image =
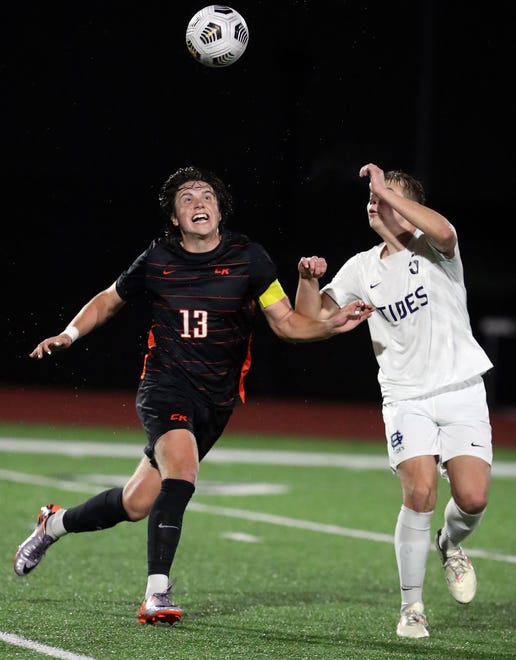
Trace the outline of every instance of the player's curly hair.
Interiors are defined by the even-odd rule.
[[[165,233],[170,234],[174,228],[170,222],[170,218],[175,212],[175,196],[179,188],[188,181],[204,181],[212,187],[216,197],[221,215],[221,219],[220,228],[222,229],[223,224],[233,212],[233,199],[229,190],[222,180],[212,172],[195,166],[188,166],[179,169],[168,177],[161,187],[159,195],[159,201],[161,209],[166,217],[166,222]]]
[[[425,193],[422,183],[412,176],[401,170],[391,170],[384,173],[384,178],[387,183],[393,181],[402,187],[403,190],[406,197],[424,205],[426,200]]]

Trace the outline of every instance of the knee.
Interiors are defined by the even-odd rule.
[[[178,476],[172,477],[180,480],[189,482],[195,485],[197,481],[198,473],[198,469],[197,465],[187,469],[183,469]]]
[[[436,503],[436,490],[427,485],[423,484],[418,484],[413,486],[413,487],[407,495],[406,500],[404,504],[414,511],[422,513],[425,512],[433,511]]]
[[[454,497],[457,506],[463,511],[468,514],[474,515],[482,513],[487,506],[488,500],[487,495],[476,492],[471,492],[469,493],[464,493],[459,496]]]

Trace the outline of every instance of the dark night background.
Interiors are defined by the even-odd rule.
[[[107,326],[80,340],[70,351],[36,363],[27,357],[39,340],[59,332],[90,297],[113,282],[163,227],[156,194],[162,182],[176,168],[194,163],[214,170],[230,185],[237,202],[232,225],[264,244],[278,265],[283,286],[294,299],[300,255],[325,255],[332,275],[349,256],[380,241],[368,226],[366,214],[367,182],[358,178],[359,167],[372,160],[382,167],[407,169],[424,181],[429,205],[446,215],[458,230],[473,330],[496,364],[487,381],[492,406],[514,406],[516,266],[514,256],[514,36],[513,1],[478,4],[450,0],[383,2],[309,0],[237,1],[229,4],[245,16],[251,39],[242,60],[218,71],[196,63],[185,49],[185,28],[190,17],[207,3],[197,2],[9,3],[3,7],[2,116],[3,248],[2,385],[136,389],[145,345],[147,322],[144,307],[128,306]],[[254,362],[246,383],[249,396],[380,402],[375,363],[366,324],[351,333],[322,343],[291,345],[277,340],[260,315],[254,341]],[[499,317],[509,322],[498,339],[485,334],[484,317]]]

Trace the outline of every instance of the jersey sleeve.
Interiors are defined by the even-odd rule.
[[[320,290],[330,296],[341,308],[350,303],[363,297],[360,283],[358,275],[358,254],[347,260],[328,284]]]
[[[146,284],[145,279],[149,254],[155,244],[151,244],[143,253],[138,256],[128,269],[123,271],[117,279],[115,284],[117,292],[124,301],[130,300],[142,294],[146,289]]]
[[[277,267],[265,249],[260,245],[256,243],[250,243],[251,256],[250,265],[250,277],[251,297],[258,300],[261,306],[265,307],[280,299],[285,295],[281,286],[277,279]]]

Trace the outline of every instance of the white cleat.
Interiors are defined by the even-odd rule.
[[[429,637],[428,623],[424,611],[424,605],[420,602],[415,602],[401,609],[401,615],[396,632],[399,637],[412,638],[418,638]]]
[[[460,546],[456,549],[448,551],[443,550],[440,545],[441,530],[438,530],[436,537],[436,548],[440,557],[445,573],[445,577],[449,592],[458,603],[466,604],[472,601],[476,593],[477,583],[475,571],[470,561]]]

